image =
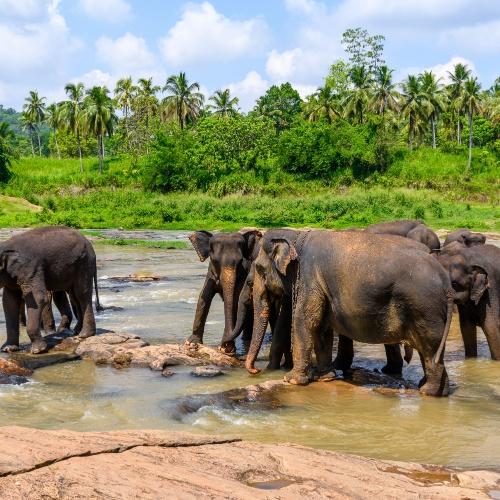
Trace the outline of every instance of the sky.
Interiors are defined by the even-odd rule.
[[[385,61],[393,69],[396,81],[401,81],[408,74],[430,69],[446,80],[447,71],[457,62],[467,63],[487,89],[500,73],[500,0],[221,0],[199,1],[167,0],[0,0],[0,104],[20,110],[29,90],[38,90],[48,103],[65,99],[64,84],[83,81],[86,86],[105,85],[112,90],[118,78],[131,75],[134,79],[152,76],[156,84],[163,86],[168,75],[185,71],[190,82],[198,81],[204,93],[209,95],[218,89],[228,88],[238,97],[243,111],[251,110],[256,99],[271,85],[288,81],[305,97],[321,85],[330,65],[337,59],[347,57],[340,43],[343,31],[352,27],[365,27],[370,33],[385,35]]]

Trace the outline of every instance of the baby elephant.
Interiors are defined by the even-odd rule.
[[[51,226],[34,229],[13,237],[0,244],[0,287],[4,287],[3,296],[3,306],[6,320],[7,340],[1,348],[5,353],[19,349],[19,312],[23,298],[27,308],[27,331],[32,343],[31,352],[37,354],[45,351],[48,347],[40,334],[40,320],[48,299],[48,291],[54,292],[53,296],[57,306],[61,306],[58,299],[68,292],[78,320],[75,330],[81,338],[95,335],[96,328],[92,305],[92,286],[94,281],[97,296],[96,267],[96,255],[90,242],[77,231],[63,226]]]

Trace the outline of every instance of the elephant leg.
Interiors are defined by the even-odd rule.
[[[402,375],[403,361],[403,357],[402,359],[400,344],[385,344],[386,357],[387,361],[385,366],[381,370],[383,373],[393,375]]]
[[[207,276],[198,300],[193,326],[192,334],[186,339],[186,344],[202,344],[203,340],[204,330],[206,321],[213,298],[217,292],[217,286],[215,281],[211,278]]]
[[[41,334],[40,327],[43,309],[47,306],[47,292],[44,290],[36,290],[28,293],[24,296],[27,307],[27,332],[32,344],[31,349],[31,354],[38,354],[47,351],[47,344],[43,339]]]
[[[24,327],[26,327],[26,307],[25,302],[21,294],[21,300],[19,310],[19,324]]]
[[[434,362],[434,357],[439,348],[440,340],[439,336],[430,334],[425,335],[418,337],[413,337],[416,341],[415,347],[419,353],[420,358],[422,365],[424,376],[419,383],[419,388],[421,393],[430,396],[447,396],[449,392],[449,381],[446,369],[444,365],[444,350],[441,354],[439,359]]]
[[[474,316],[474,312],[469,308],[465,306],[458,306],[460,328],[465,350],[465,357],[477,357],[477,333],[476,322]]]
[[[55,320],[53,315],[52,306],[52,299],[53,295],[52,292],[47,292],[47,300],[46,304],[41,313],[42,319],[42,326],[45,334],[51,334],[55,333]]]
[[[243,330],[242,339],[245,343],[251,341],[252,337],[253,329],[253,308],[249,308],[246,315]]]
[[[337,355],[334,361],[333,365],[334,369],[345,371],[350,370],[354,357],[353,340],[345,336],[340,334],[338,342]]]
[[[283,357],[289,349],[290,340],[291,318],[292,313],[291,302],[291,297],[284,296],[281,301],[281,305],[274,328],[270,352],[269,363],[266,369],[275,370],[280,369],[281,365],[281,361]]]
[[[92,276],[89,283],[84,284],[86,285],[75,289],[75,297],[76,301],[79,305],[79,309],[81,312],[81,330],[78,335],[81,338],[87,338],[96,335],[96,326],[92,301]]]
[[[319,381],[329,381],[335,379],[335,374],[332,361],[333,341],[333,329],[328,325],[323,325],[314,339],[314,346],[317,365],[317,369],[316,370]]]
[[[2,299],[6,325],[7,340],[1,347],[1,351],[6,352],[11,352],[19,349],[19,323],[21,306],[24,310],[25,305],[22,297],[22,293],[20,289],[11,289],[4,286]]]
[[[70,304],[69,305],[68,297],[65,291],[57,291],[53,293],[53,299],[56,306],[60,313],[61,317],[61,321],[57,329],[57,333],[62,331],[70,328],[73,317]]]
[[[77,322],[74,329],[74,333],[77,335],[79,334],[82,328],[83,314],[80,308],[80,306],[77,300],[76,300],[73,290],[68,293],[70,300],[71,306],[76,317],[77,321]]]
[[[500,360],[500,327],[498,318],[495,318],[493,314],[487,313],[485,320],[482,325],[482,328],[486,337],[489,347],[492,360]]]

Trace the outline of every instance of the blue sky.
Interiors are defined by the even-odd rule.
[[[169,0],[0,0],[0,103],[20,109],[29,89],[37,89],[49,102],[64,99],[63,86],[69,81],[83,81],[86,85],[106,84],[111,90],[119,77],[130,75],[134,77],[153,76],[156,83],[162,85],[168,75],[184,70],[191,81],[199,81],[206,95],[226,86],[239,97],[242,109],[250,110],[255,99],[274,83],[289,81],[305,96],[321,84],[330,64],[345,55],[340,44],[341,35],[346,28],[361,26],[386,37],[385,59],[399,81],[409,73],[429,69],[444,77],[455,62],[465,62],[472,68],[487,88],[500,73],[500,0],[494,0],[236,0],[185,1]]]

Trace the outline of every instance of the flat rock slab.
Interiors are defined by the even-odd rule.
[[[139,498],[144,499],[173,498],[193,499],[206,498],[256,499],[315,498],[343,499],[348,498],[435,499],[492,498],[487,495],[500,487],[500,473],[496,471],[458,471],[447,468],[411,463],[385,461],[308,448],[289,444],[261,444],[234,439],[170,432],[158,430],[85,433],[66,431],[46,431],[16,427],[0,427],[0,497],[14,500],[41,499],[105,498],[110,499]]]
[[[195,377],[213,378],[214,377],[221,376],[225,374],[225,372],[216,366],[201,366],[203,367],[198,367],[191,371],[191,375]]]

